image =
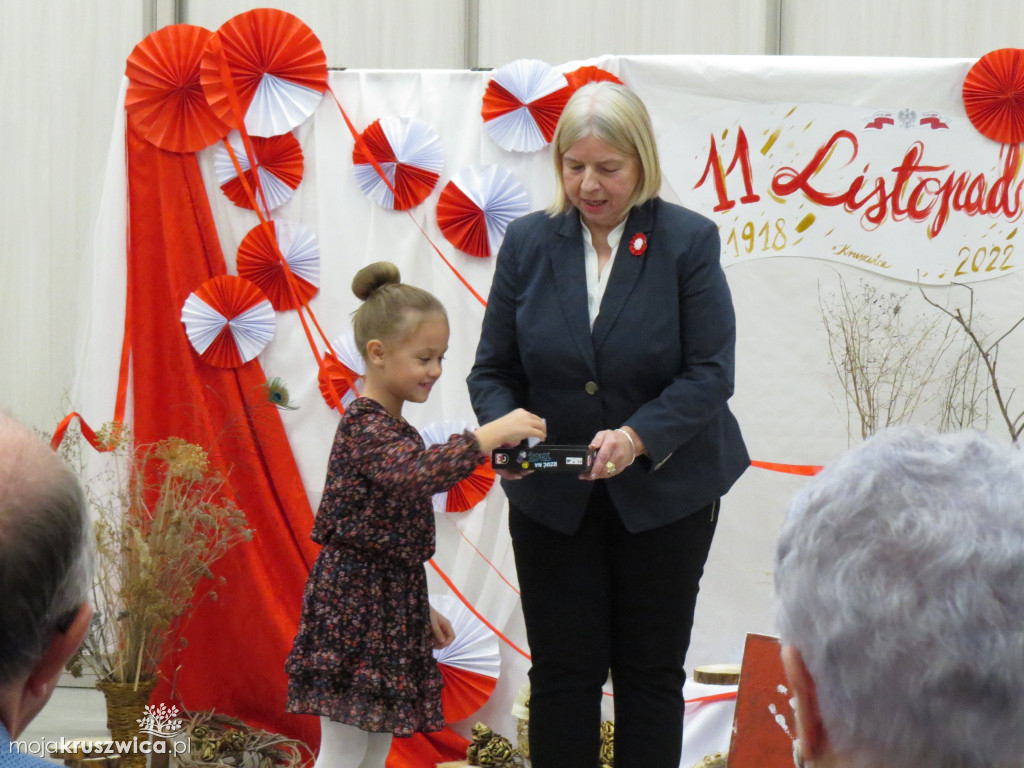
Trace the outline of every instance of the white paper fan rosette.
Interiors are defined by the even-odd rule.
[[[462,512],[470,510],[483,500],[494,484],[495,474],[488,461],[478,465],[470,475],[459,482],[448,491],[436,494],[432,497],[434,508],[437,512]],[[438,422],[434,422],[421,429],[420,433],[427,447],[447,442],[454,435],[458,435],[476,428],[476,423],[454,420],[444,420]]]
[[[543,148],[551,141],[557,121],[572,91],[566,77],[544,62],[536,59],[519,59],[504,65],[495,71],[485,91],[481,113],[486,131],[498,145],[509,151],[532,152]]]
[[[189,295],[182,308],[181,319],[190,342],[202,359],[208,363],[220,367],[236,367],[256,357],[274,336],[276,317],[269,299],[252,283],[239,277],[224,275],[207,281]]]
[[[318,239],[312,229],[298,222],[285,220],[279,220],[274,223],[279,247],[286,263],[293,274],[312,285],[319,286],[319,274],[320,256]]]
[[[480,709],[494,691],[500,672],[500,648],[497,636],[457,598],[447,595],[432,595],[428,598],[433,608],[449,620],[455,633],[455,638],[449,647],[433,651],[445,684],[442,694],[442,703],[446,722],[450,723],[465,719]]]
[[[267,211],[274,210],[292,199],[302,176],[302,153],[297,139],[290,132],[267,140],[251,139],[258,155],[255,159],[257,164],[256,173],[266,199]],[[227,193],[226,185],[238,178],[238,172],[226,147],[221,143],[216,146],[214,154],[214,168],[218,184]],[[252,194],[259,200],[259,191],[251,181],[250,164],[241,135],[238,131],[232,131],[227,139],[242,171],[250,182]],[[251,207],[251,203],[237,194],[228,196],[240,207]],[[259,156],[260,147],[266,147],[274,156],[265,158]],[[288,157],[280,158],[282,148]]]
[[[340,397],[342,408],[347,407],[363,390],[365,371],[365,362],[359,352],[354,337],[354,333],[350,332],[339,337],[333,342],[334,356],[329,353],[325,356],[325,365],[321,372],[320,381],[321,393],[328,405],[335,407],[325,376],[329,380],[335,391]]]
[[[421,203],[431,192],[436,184],[443,166],[443,151],[439,136],[429,124],[415,118],[387,117],[373,122],[361,135],[365,147],[387,177],[395,193],[381,177],[358,143],[353,150],[354,173],[357,184],[364,195],[386,209],[405,210]]]
[[[472,256],[486,257],[497,253],[508,225],[511,221],[529,212],[529,200],[525,189],[511,171],[499,165],[472,166],[456,174],[442,191],[437,204],[437,222],[444,236],[458,249]]]

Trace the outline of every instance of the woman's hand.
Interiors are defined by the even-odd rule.
[[[433,639],[433,648],[438,649],[445,648],[451,644],[455,638],[455,634],[451,624],[447,618],[430,607],[430,622]]]
[[[624,471],[644,450],[643,442],[631,427],[625,426],[619,429],[598,431],[588,446],[596,452],[590,472],[581,474],[580,478],[586,480],[609,479]]]

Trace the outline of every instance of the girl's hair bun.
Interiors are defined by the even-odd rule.
[[[353,314],[353,330],[356,343],[361,354],[366,360],[368,343],[373,339],[388,340],[398,338],[417,327],[423,313],[436,312],[447,318],[443,305],[431,293],[412,285],[401,283],[399,268],[391,262],[382,261],[371,264],[359,270],[352,281],[352,291],[362,302]]]
[[[361,300],[365,301],[378,289],[387,285],[401,283],[400,271],[397,266],[390,262],[380,261],[371,264],[359,270],[354,277],[351,285],[353,293]]]

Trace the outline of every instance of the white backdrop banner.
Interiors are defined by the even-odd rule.
[[[976,281],[998,277],[1015,268],[1014,244],[1021,212],[1021,147],[996,143],[979,134],[965,116],[906,107],[895,112],[819,104],[740,104],[696,118],[659,138],[664,169],[684,203],[714,218],[720,226],[725,264],[779,255],[808,257],[846,263],[900,280],[933,284]]]

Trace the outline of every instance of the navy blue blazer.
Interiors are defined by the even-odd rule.
[[[735,318],[730,292],[720,262],[720,239],[715,223],[687,209],[655,199],[631,210],[592,331],[588,315],[582,227],[577,211],[556,218],[538,211],[513,222],[508,228],[497,261],[475,361],[468,382],[472,404],[480,423],[486,423],[520,406],[546,419],[549,444],[587,444],[599,430],[630,425],[643,440],[647,454],[606,483],[613,502],[629,531],[644,531],[673,522],[713,502],[726,492],[750,463],[738,425],[727,405],[734,386]],[[569,473],[536,472],[517,481],[501,481],[510,502],[531,518],[555,530],[571,534],[580,523],[594,484]],[[647,236],[647,250],[640,256],[631,255],[629,243],[637,232]]]

